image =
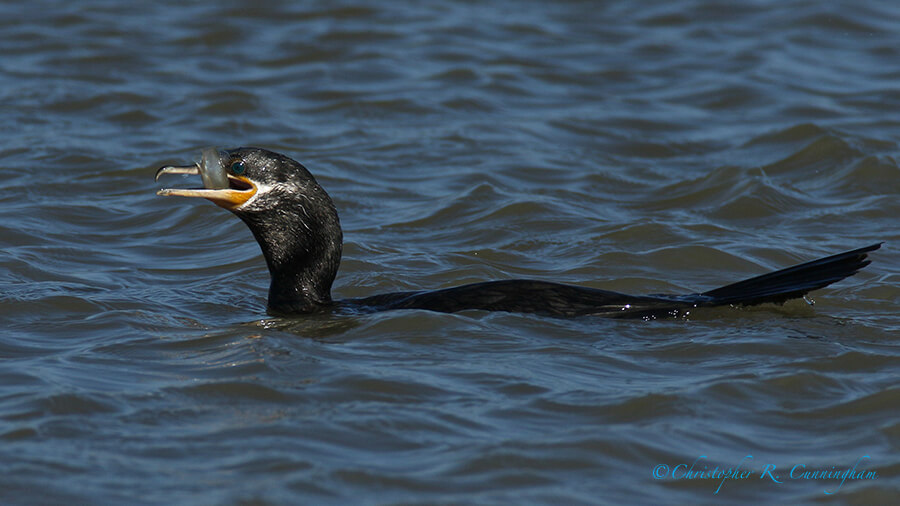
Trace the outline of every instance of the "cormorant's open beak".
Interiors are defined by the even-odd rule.
[[[203,197],[226,209],[233,210],[241,206],[257,193],[257,186],[248,178],[231,174],[225,169],[223,153],[211,148],[203,150],[203,158],[201,162],[190,166],[164,166],[158,170],[155,177],[156,181],[164,174],[184,174],[199,175],[203,178],[204,188],[178,189],[161,189],[156,193],[160,196]]]

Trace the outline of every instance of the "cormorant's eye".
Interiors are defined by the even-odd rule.
[[[239,175],[243,173],[245,169],[244,164],[242,161],[237,161],[233,163],[232,164],[230,168],[231,170],[234,174]]]

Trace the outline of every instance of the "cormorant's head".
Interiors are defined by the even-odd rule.
[[[330,205],[330,200],[307,169],[294,160],[278,153],[259,148],[245,147],[229,150],[220,150],[209,148],[203,150],[201,162],[186,166],[164,166],[156,172],[156,180],[167,174],[184,174],[201,175],[204,188],[176,189],[161,189],[156,194],[166,196],[202,197],[239,215],[282,209],[297,200],[325,197]]]
[[[193,174],[201,176],[205,188],[159,190],[158,195],[169,196],[202,197],[236,214],[250,227],[265,256],[272,278],[269,295],[269,307],[277,311],[293,312],[302,310],[311,304],[330,301],[330,288],[340,262],[342,234],[336,210],[330,198],[307,169],[291,158],[260,148],[240,148],[224,151],[208,148],[203,151],[201,162],[190,166],[166,166],[157,170],[156,179],[165,174]]]

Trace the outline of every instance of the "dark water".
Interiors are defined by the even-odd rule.
[[[423,503],[432,504],[889,503],[900,489],[900,349],[898,223],[900,212],[900,7],[894,2],[370,2],[46,2],[0,4],[0,287],[0,504],[274,504]],[[261,145],[303,160],[335,199],[345,230],[345,256],[334,293],[342,297],[528,276],[638,293],[695,291],[872,242],[888,242],[861,274],[812,295],[817,305],[711,310],[678,321],[563,320],[516,314],[396,312],[362,316],[271,319],[264,314],[268,271],[248,230],[236,218],[209,203],[155,196],[154,170],[161,164],[191,162],[205,146]],[[697,471],[737,466],[754,472],[745,479],[683,478],[693,462]],[[861,479],[795,479],[804,470],[841,471],[855,465],[872,473]]]

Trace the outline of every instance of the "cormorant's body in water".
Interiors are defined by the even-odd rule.
[[[514,279],[471,284],[438,290],[389,293],[364,298],[333,301],[329,292],[341,259],[342,233],[336,209],[329,196],[301,164],[283,155],[258,148],[240,148],[228,151],[204,150],[202,162],[192,166],[160,168],[155,177],[173,173],[201,175],[205,189],[162,189],[157,194],[205,198],[234,213],[247,224],[261,247],[271,275],[267,309],[274,314],[302,314],[330,308],[353,308],[358,311],[378,311],[396,309],[422,309],[443,312],[453,312],[470,309],[533,313],[556,316],[649,317],[676,315],[696,307],[782,303],[850,276],[869,264],[866,254],[879,248],[877,244],[805,263],[705,292],[685,295],[657,295],[635,296],[591,288],[543,281]]]

